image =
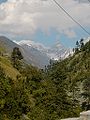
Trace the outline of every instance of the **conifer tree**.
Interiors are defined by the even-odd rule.
[[[24,59],[23,58],[22,54],[18,47],[14,47],[13,50],[12,54],[11,55],[11,59],[14,67],[18,69],[19,69],[20,65],[20,60]]]

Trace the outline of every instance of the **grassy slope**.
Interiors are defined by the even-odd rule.
[[[0,56],[0,64],[4,70],[6,74],[7,75],[12,78],[15,79],[18,74],[21,74],[14,68],[13,67],[9,59],[10,58]]]

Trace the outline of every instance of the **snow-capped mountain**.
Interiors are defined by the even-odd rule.
[[[44,68],[46,64],[47,65],[48,65],[50,60],[50,59],[44,51],[44,49],[46,49],[44,46],[38,43],[33,42],[33,41],[24,40],[22,41],[17,43],[20,47],[21,45],[21,47],[23,51],[22,52],[26,62],[35,66],[39,67],[40,68]]]
[[[28,47],[32,47],[42,52],[47,52],[45,51],[49,48],[47,46],[46,48],[43,44],[39,43],[29,40],[23,40],[17,43],[21,46],[27,45]]]
[[[19,42],[20,43],[17,43],[25,49],[30,50],[32,47],[33,49],[38,51],[44,55],[46,55],[49,59],[60,60],[58,59],[63,59],[67,57],[69,57],[67,56],[71,53],[70,49],[66,49],[64,46],[59,43],[56,44],[51,47],[46,47],[42,44],[34,42],[35,41],[27,40],[23,40]]]
[[[68,58],[68,56],[70,53],[70,49],[65,48],[64,46],[59,43],[57,43],[54,45],[49,49],[48,50],[47,55],[51,57],[51,59],[57,60],[61,59],[65,59],[67,56]]]
[[[6,37],[2,36],[0,36],[0,48],[4,49],[5,54],[9,55],[10,57],[14,47],[18,47],[20,50],[23,56],[25,63],[30,64],[37,67],[42,68],[46,67],[44,66],[47,65],[48,65],[50,60],[50,58],[45,54],[41,52],[39,52],[41,51],[33,47],[26,45],[22,45],[16,44],[18,43],[14,41],[14,42]]]
[[[14,47],[18,47],[20,50],[24,58],[24,60],[25,62],[34,66],[36,66],[40,68],[44,68],[46,64],[47,65],[48,65],[50,61],[50,59],[52,59],[57,60],[61,58],[63,59],[69,55],[69,50],[65,48],[59,43],[56,44],[51,47],[46,47],[43,45],[39,43],[33,42],[35,41],[26,40],[22,40],[22,41],[17,43],[17,42],[14,41],[14,42],[6,37],[2,36],[0,38],[0,44],[1,48],[3,46],[5,48],[5,52],[6,52],[10,55]]]

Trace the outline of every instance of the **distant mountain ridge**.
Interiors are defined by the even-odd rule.
[[[17,43],[24,48],[26,46],[27,46],[26,50],[27,49],[33,48],[36,49],[42,53],[45,54],[51,59],[57,60],[67,58],[65,57],[69,57],[67,56],[71,53],[70,49],[65,48],[64,46],[59,43],[56,44],[51,47],[46,47],[43,45],[39,43],[35,43],[34,41],[28,40],[23,40]]]
[[[24,55],[27,62],[28,63],[30,63],[31,60],[32,65],[37,66],[41,68],[44,68],[46,64],[47,65],[48,65],[50,60],[50,58],[44,53],[43,53],[40,51],[34,48],[27,45],[24,45],[20,47],[23,49],[23,55]]]
[[[6,52],[11,53],[14,47],[21,47],[19,45],[11,41],[11,40],[4,36],[0,36],[0,47],[3,47],[5,51]]]
[[[49,62],[50,58],[45,54],[42,53],[38,50],[32,47],[33,48],[28,48],[28,46],[24,46],[24,47],[19,45],[19,44],[16,43],[12,41],[6,37],[2,36],[0,36],[0,48],[3,48],[4,50],[4,52],[8,53],[10,55],[14,47],[18,47],[20,50],[23,56],[25,61],[27,62],[25,63],[32,64],[34,66],[36,66],[40,68],[44,68],[44,66],[49,64]],[[29,49],[26,49],[27,48]]]
[[[32,64],[34,66],[36,66],[40,68],[44,68],[46,64],[47,65],[48,65],[51,58],[52,59],[57,60],[66,58],[70,53],[70,50],[65,48],[64,46],[59,43],[58,43],[51,47],[45,47],[43,44],[39,43],[35,43],[34,41],[28,40],[22,40],[19,42],[14,42],[9,39],[8,38],[4,36],[0,36],[0,48],[3,47],[3,48],[7,53],[11,54],[12,51],[14,47],[19,47],[20,51],[21,51],[25,61],[27,62],[25,63]]]

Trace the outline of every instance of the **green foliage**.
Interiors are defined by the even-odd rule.
[[[82,39],[84,38],[80,39],[80,41],[77,41],[76,44],[75,52],[76,54],[80,52],[80,51],[84,51],[84,39]]]
[[[16,77],[19,73],[20,74],[18,70],[17,70],[13,67],[10,59],[4,56],[0,56],[0,64],[2,68],[3,68],[6,75],[14,79],[16,79]]]
[[[77,99],[76,98],[76,94],[78,90],[78,86],[75,84],[77,84],[76,80],[73,79],[71,75],[72,75],[71,73],[72,69],[71,71],[68,67],[68,64],[69,62],[67,58],[66,60],[58,62],[54,64],[53,65],[50,70],[49,73],[49,75],[51,79],[55,85],[56,92],[55,94],[56,102],[53,103],[56,103],[59,108],[57,111],[57,114],[59,111],[59,117],[64,118],[71,117],[75,116],[75,117],[79,115],[80,109],[79,103]],[[58,105],[57,103],[58,100]],[[77,111],[79,112],[76,112]]]
[[[11,58],[13,65],[16,69],[20,69],[21,65],[21,61],[23,58],[23,57],[18,47],[15,47],[13,50],[11,57]]]
[[[14,64],[17,69],[19,69],[20,74],[16,76],[18,77],[14,80],[6,75],[5,71],[0,66],[0,120],[20,120],[24,119],[33,120],[55,120],[63,118],[74,117],[75,117],[79,116],[80,112],[81,111],[82,111],[81,105],[83,104],[82,101],[82,94],[85,101],[84,102],[90,103],[90,51],[90,41],[84,45],[82,40],[80,40],[78,48],[78,52],[76,53],[72,56],[64,60],[56,61],[50,61],[50,66],[49,64],[46,68],[45,66],[45,71],[39,70],[38,68],[28,65],[23,66],[18,66],[19,63],[16,61],[21,61],[22,57],[21,53],[20,52],[19,53],[17,48],[14,49],[12,55],[12,59],[15,63]],[[7,65],[11,65],[8,62]],[[6,62],[6,59],[5,61],[2,62]]]
[[[15,47],[13,50],[12,54],[12,58],[13,60],[18,59],[20,60],[24,58],[23,57],[19,49],[20,48]]]
[[[24,112],[25,115],[28,110],[29,112],[30,107],[30,104],[29,97],[26,93],[23,87],[23,86],[22,82],[17,79],[17,83],[15,85],[12,80],[13,79],[8,78],[4,73],[1,67],[0,70],[0,112],[1,110],[0,116],[3,116],[0,119],[4,118],[2,119],[4,120],[6,115],[8,119],[9,118],[11,119],[9,120],[20,119],[20,118]]]
[[[83,109],[85,110],[89,110],[90,108],[90,77],[86,79],[83,81],[83,91],[82,95],[85,99],[86,100],[82,103],[84,103],[83,106],[84,104]]]

